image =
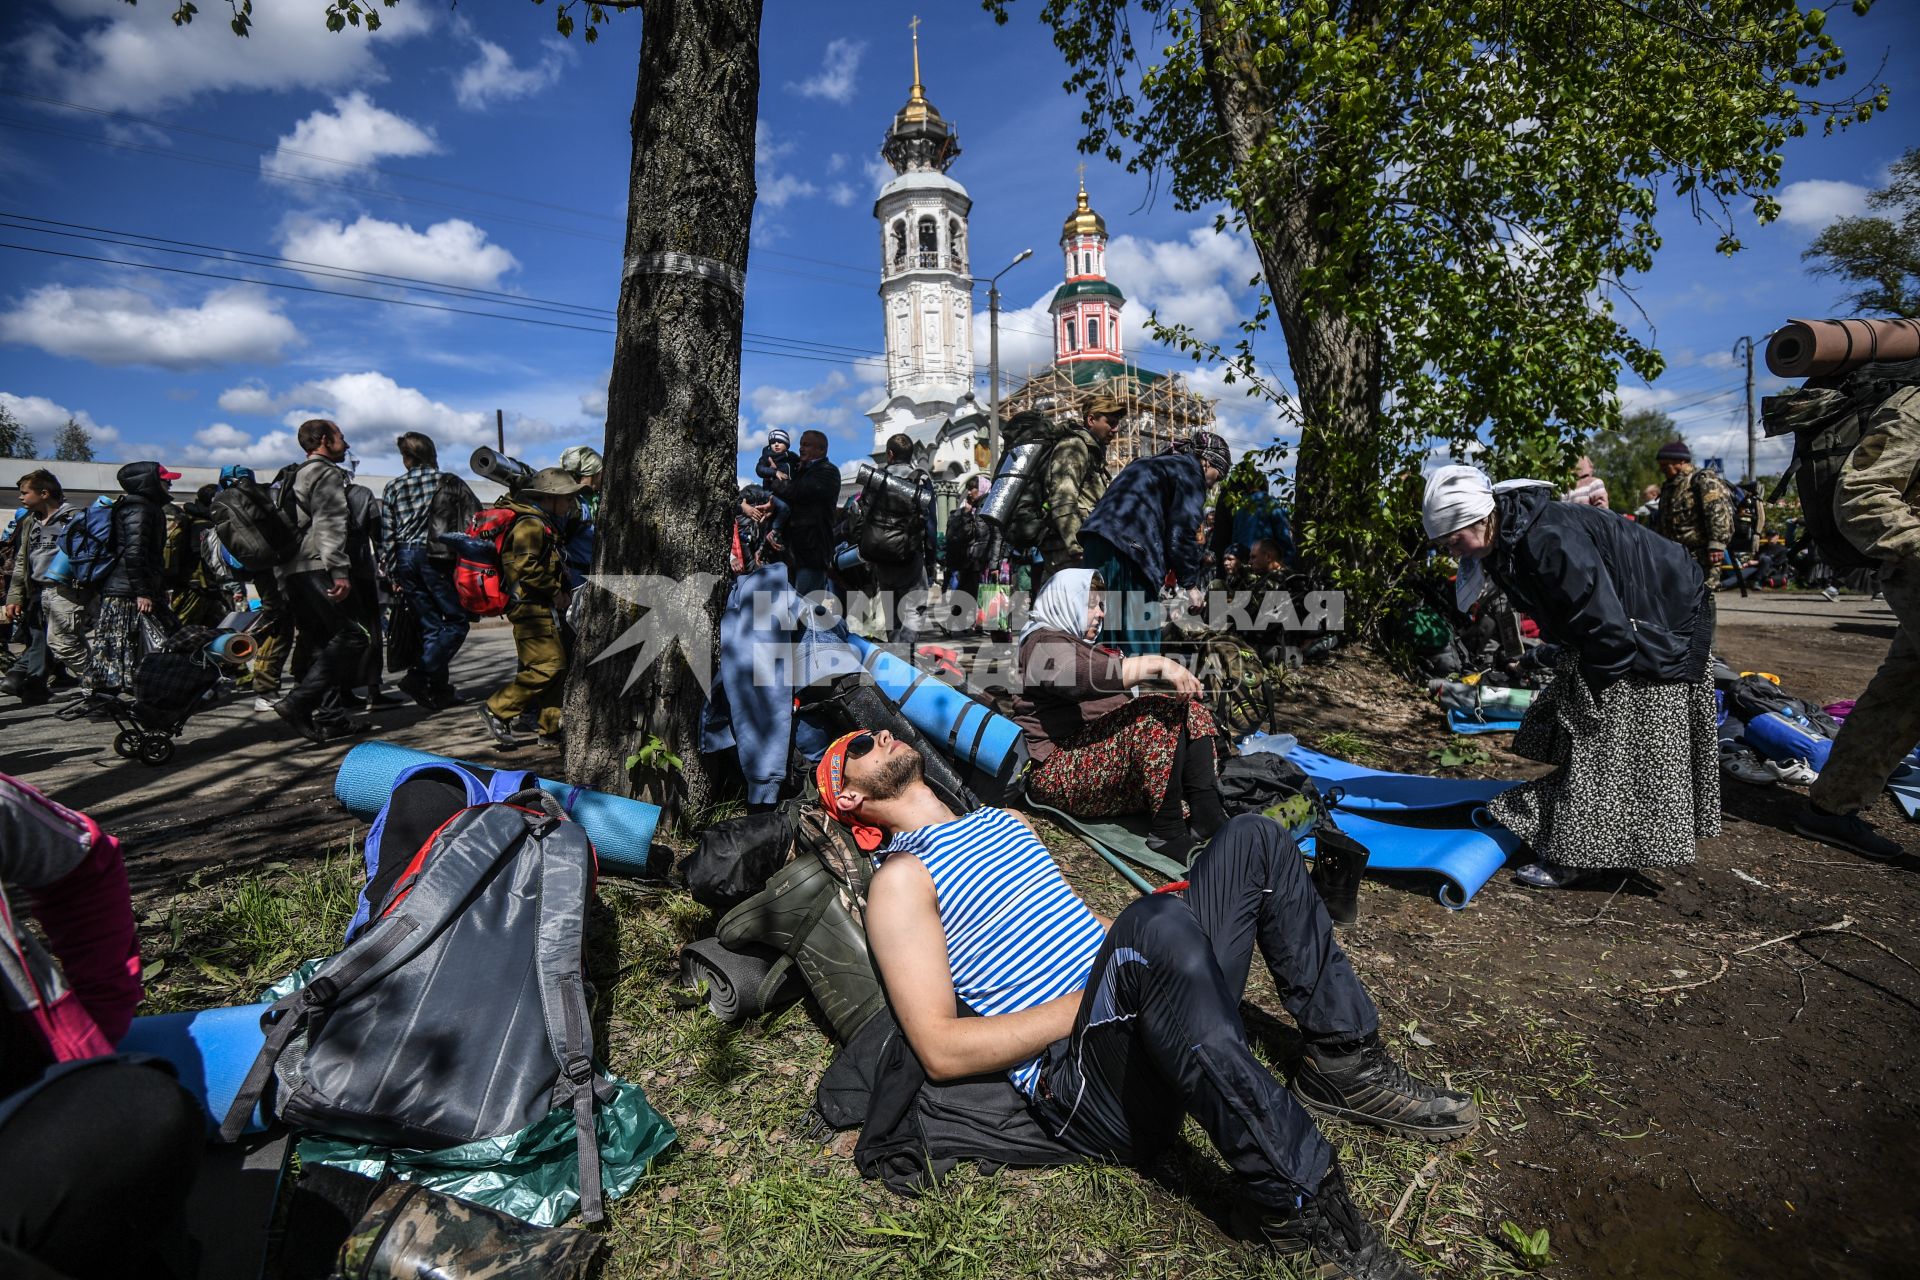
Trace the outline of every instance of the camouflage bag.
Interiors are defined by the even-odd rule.
[[[338,1252],[332,1280],[413,1280],[430,1276],[442,1280],[585,1280],[604,1245],[603,1237],[583,1230],[533,1227],[508,1215],[409,1183],[388,1185],[363,1215]]]

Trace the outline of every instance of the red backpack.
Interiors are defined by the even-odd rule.
[[[461,607],[476,618],[504,615],[512,602],[504,580],[502,562],[504,542],[518,520],[537,518],[505,507],[487,507],[475,513],[463,537],[445,539],[458,550],[452,576]]]

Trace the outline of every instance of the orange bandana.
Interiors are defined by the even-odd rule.
[[[876,851],[884,841],[884,835],[878,828],[860,823],[845,813],[841,806],[841,794],[843,789],[848,745],[852,740],[871,731],[857,730],[839,737],[828,747],[816,768],[816,782],[823,807],[829,815],[850,828],[859,847],[868,852]]]

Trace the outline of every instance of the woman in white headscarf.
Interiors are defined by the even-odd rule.
[[[1536,859],[1517,873],[1524,884],[1563,888],[1603,869],[1684,865],[1694,859],[1696,841],[1720,834],[1718,746],[1709,664],[1714,625],[1711,600],[1686,549],[1647,528],[1598,508],[1556,501],[1552,487],[1537,481],[1492,482],[1473,466],[1441,467],[1429,480],[1423,505],[1424,530],[1440,551],[1458,561],[1457,599],[1464,610],[1478,599],[1488,574],[1559,649],[1553,679],[1534,700],[1513,740],[1516,753],[1556,766],[1551,774],[1506,791],[1489,806],[1495,818],[1527,841]]]
[[[1151,815],[1150,846],[1182,861],[1227,820],[1218,795],[1215,722],[1200,698],[1201,682],[1184,667],[1162,654],[1131,656],[1097,643],[1105,618],[1103,578],[1091,569],[1067,569],[1051,578],[1033,601],[1029,622],[1019,636],[1017,661],[1022,681],[1013,716],[1024,730],[1035,767],[1028,780],[1028,794],[1038,802],[1086,819],[1126,815]],[[1135,694],[1132,689],[1145,681],[1165,684],[1172,692]]]

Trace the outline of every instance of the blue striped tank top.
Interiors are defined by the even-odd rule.
[[[1083,987],[1105,934],[1102,924],[1067,884],[1044,846],[1023,823],[1003,809],[983,808],[948,822],[896,834],[885,851],[913,854],[925,866],[933,882],[956,994],[982,1016],[1022,1011]],[[1009,1069],[1009,1078],[1022,1092],[1031,1095],[1039,1070],[1038,1056]]]

